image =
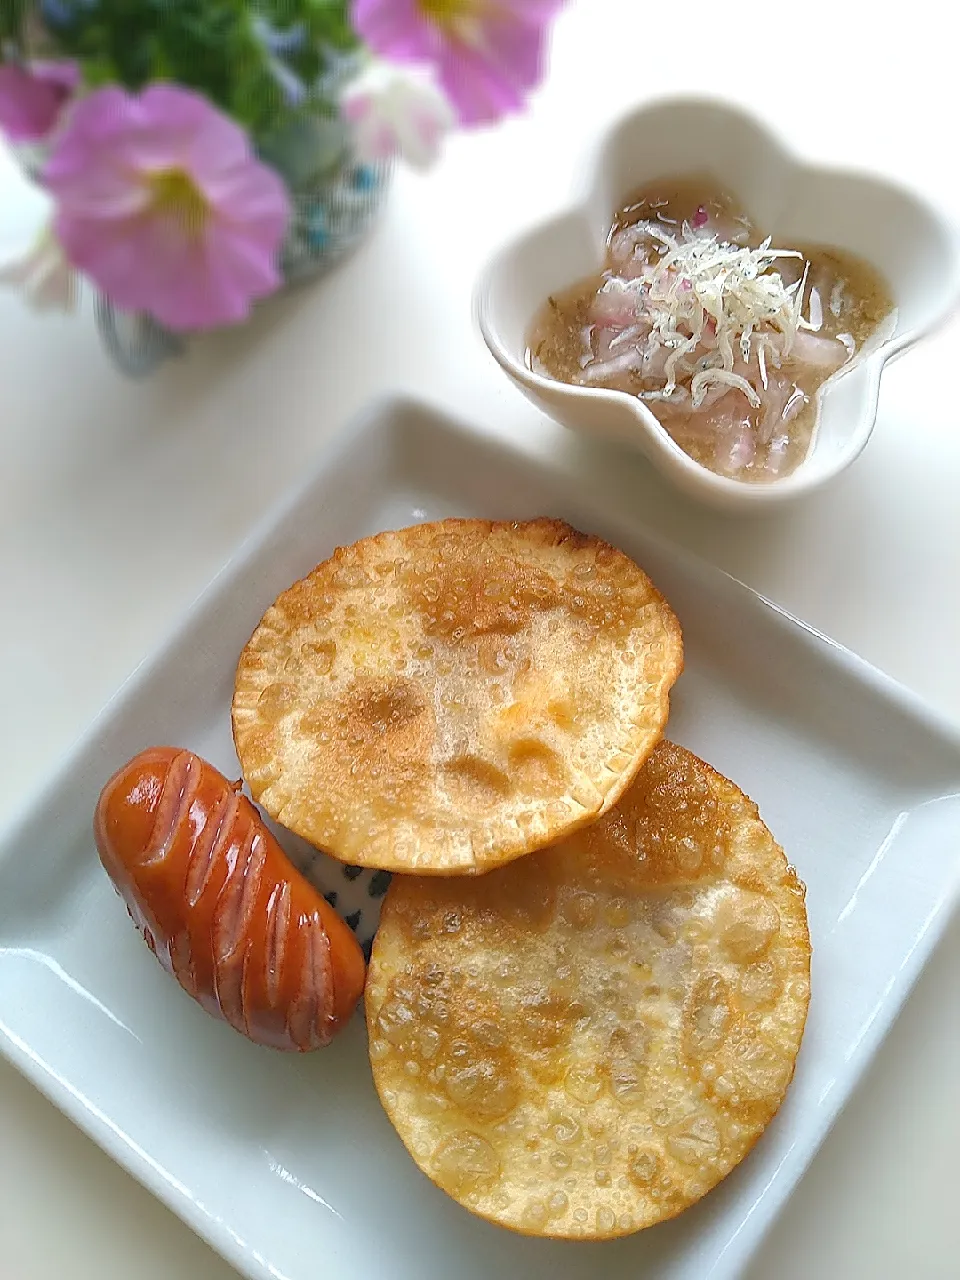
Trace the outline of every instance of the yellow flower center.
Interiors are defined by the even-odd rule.
[[[485,43],[483,19],[494,10],[494,4],[489,0],[418,0],[420,11],[427,21],[442,29],[445,39],[456,41],[468,47],[482,49]]]
[[[152,196],[151,212],[176,219],[190,235],[197,236],[203,231],[209,212],[208,203],[190,175],[182,169],[170,169],[156,172],[149,177],[148,181]]]
[[[473,6],[471,0],[419,0],[421,11],[429,20],[442,24],[453,21],[468,14]]]

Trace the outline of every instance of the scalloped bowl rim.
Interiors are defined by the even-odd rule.
[[[868,167],[818,163],[802,153],[754,113],[734,101],[718,97],[687,95],[655,98],[618,115],[590,147],[574,197],[549,214],[527,225],[494,253],[480,273],[474,293],[474,314],[486,345],[503,370],[543,405],[543,398],[614,404],[632,413],[654,450],[687,480],[686,491],[698,487],[729,506],[742,504],[757,507],[779,502],[816,489],[846,470],[862,452],[875,429],[881,378],[885,366],[945,323],[960,306],[960,230],[918,191]],[[601,183],[611,143],[627,128],[638,128],[644,116],[667,110],[703,109],[734,118],[753,129],[801,180],[808,175],[865,179],[877,183],[923,210],[932,223],[938,224],[952,250],[947,256],[952,286],[944,301],[911,327],[882,339],[874,349],[844,367],[824,383],[820,393],[825,396],[833,384],[854,367],[867,376],[860,423],[831,466],[814,473],[809,466],[816,451],[816,435],[804,460],[786,477],[765,484],[740,480],[714,473],[682,451],[646,404],[628,393],[612,389],[575,386],[537,373],[513,355],[501,338],[489,305],[492,284],[506,261],[514,257],[520,246],[567,220],[587,220],[589,202]]]

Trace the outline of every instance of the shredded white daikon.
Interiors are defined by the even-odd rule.
[[[819,332],[823,324],[823,313],[822,302],[819,290],[815,287],[811,287],[809,294],[809,301],[808,305],[809,315],[808,320],[802,322],[803,326],[813,332]]]
[[[654,224],[647,224],[649,236],[662,245],[662,255],[644,268],[641,277],[625,281],[609,278],[606,290],[640,292],[643,319],[651,325],[643,354],[648,365],[654,363],[659,352],[666,352],[663,388],[639,393],[647,398],[670,398],[681,380],[688,381],[693,405],[698,408],[709,386],[722,383],[740,390],[755,408],[761,403],[756,389],[734,366],[749,364],[756,353],[761,381],[766,388],[768,363],[778,367],[788,357],[801,319],[800,310],[806,279],[806,269],[801,279],[788,286],[771,264],[783,257],[804,258],[798,251],[773,249],[768,237],[758,248],[742,247],[692,230],[685,222],[678,236]]]
[[[729,370],[719,368],[704,370],[693,377],[690,384],[692,400],[695,407],[701,403],[708,387],[717,384],[726,385],[742,391],[752,406],[757,409],[762,403],[761,398],[747,379]]]

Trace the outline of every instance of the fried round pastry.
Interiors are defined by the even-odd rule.
[[[387,893],[368,975],[365,1000],[373,1074],[384,1109],[416,1162],[432,1181],[475,1214],[525,1234],[584,1239],[622,1236],[676,1215],[702,1197],[745,1157],[775,1113],[791,1080],[808,1007],[810,950],[803,887],[746,795],[685,749],[661,741],[618,806],[595,825],[554,846],[476,880],[395,877]]]
[[[683,665],[680,624],[645,574],[624,553],[559,521],[544,519],[524,523],[448,520],[381,534],[340,550],[276,599],[243,651],[236,675],[232,728],[242,769],[255,799],[279,822],[345,862],[427,875],[482,872],[544,846],[597,817],[615,803],[659,738],[668,713],[668,693]]]

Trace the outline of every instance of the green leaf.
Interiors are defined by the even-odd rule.
[[[30,4],[30,0],[0,0],[0,40],[12,42],[19,45],[21,41],[21,34]],[[0,61],[2,61],[2,53],[0,53]]]
[[[160,78],[198,90],[257,137],[272,134],[303,112],[304,106],[285,99],[283,77],[292,73],[309,91],[328,68],[331,53],[341,55],[360,47],[350,26],[348,0],[180,0],[98,0],[91,8],[77,7],[72,20],[53,31],[59,54],[79,61],[87,85],[98,86],[115,82],[134,92]],[[0,33],[11,38],[20,31],[30,0],[0,0]],[[278,34],[304,32],[301,43],[263,41],[256,21],[259,17]],[[306,110],[330,115],[335,105],[308,97]]]

